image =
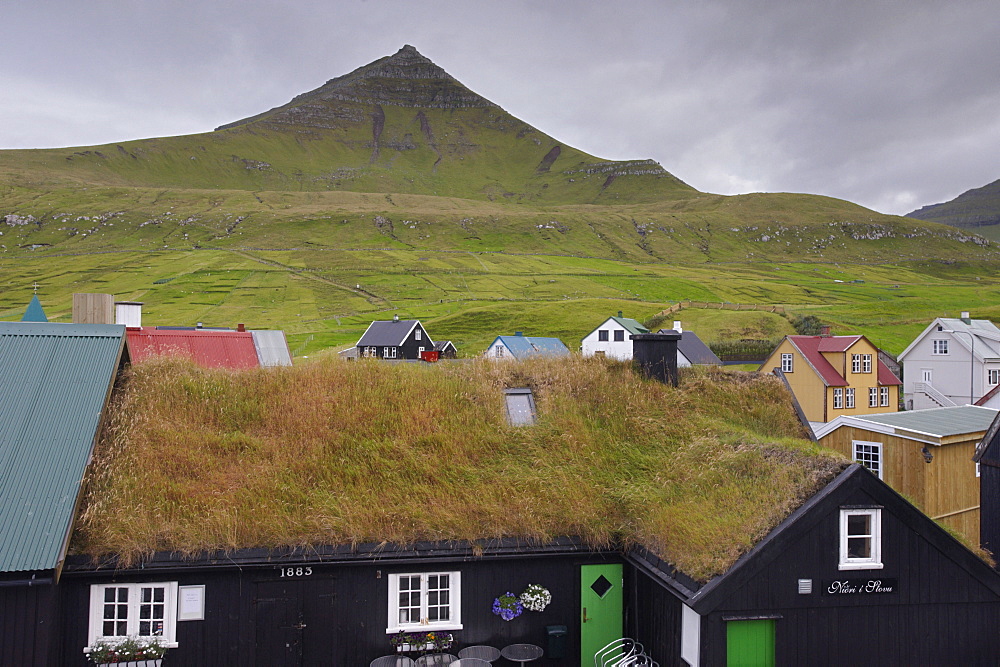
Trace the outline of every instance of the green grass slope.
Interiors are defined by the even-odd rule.
[[[995,303],[996,249],[982,237],[952,227],[880,214],[842,200],[803,194],[753,194],[729,197],[698,192],[650,161],[605,161],[555,141],[469,90],[409,46],[399,52],[331,81],[277,108],[208,133],[69,149],[0,151],[0,319],[20,318],[34,282],[51,319],[67,322],[72,292],[97,292],[146,301],[147,323],[271,326],[289,331],[298,356],[354,342],[371,319],[397,313],[427,320],[435,337],[451,339],[471,354],[498,334],[516,331],[564,336],[571,347],[608,314],[621,310],[642,320],[678,300],[779,304],[818,309],[838,327],[884,327]]]

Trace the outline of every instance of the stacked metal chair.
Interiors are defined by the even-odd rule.
[[[594,667],[659,667],[659,664],[646,654],[641,643],[629,638],[615,639],[594,654]]]

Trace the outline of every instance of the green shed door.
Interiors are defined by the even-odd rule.
[[[593,667],[594,654],[613,640],[622,637],[623,627],[623,569],[621,564],[581,565],[581,667]]]
[[[773,667],[775,663],[775,620],[771,619],[755,620],[733,621],[727,622],[727,667]]]

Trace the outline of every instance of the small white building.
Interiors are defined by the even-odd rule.
[[[898,360],[903,368],[903,389],[906,410],[914,410],[976,403],[1000,384],[1000,329],[989,320],[974,320],[964,311],[961,318],[937,318],[899,355]]]
[[[599,355],[619,360],[631,360],[633,356],[633,343],[629,336],[633,334],[650,333],[645,327],[636,320],[623,317],[620,310],[618,316],[609,318],[586,336],[582,339],[581,350],[584,357]]]

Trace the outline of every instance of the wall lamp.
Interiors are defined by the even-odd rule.
[[[925,446],[921,449],[921,453],[924,459],[925,463],[931,463],[933,456],[932,452]]]

